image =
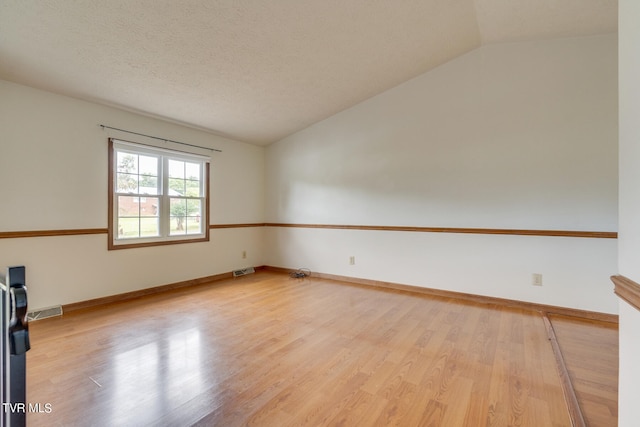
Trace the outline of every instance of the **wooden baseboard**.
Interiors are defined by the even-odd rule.
[[[214,282],[233,278],[232,272],[220,274],[194,279],[139,290],[135,291],[82,301],[63,305],[63,313],[66,313],[78,310],[86,309],[131,300],[147,296],[170,291],[191,286],[197,286],[207,284]]]
[[[545,313],[555,314],[612,323],[619,323],[617,315],[535,303],[464,293],[388,282],[322,273],[313,272],[311,276],[323,279],[339,281],[354,284],[392,290],[409,293],[471,301],[480,303],[514,307]],[[198,286],[233,278],[232,272],[193,279],[150,288],[62,305],[63,312],[70,312],[129,300],[191,286]],[[293,269],[271,266],[256,266],[255,271],[268,271],[287,274]]]
[[[611,314],[535,303],[459,292],[443,290],[403,284],[344,276],[313,272],[311,276],[320,278],[345,282],[361,285],[395,290],[404,292],[464,300],[488,304],[521,308],[544,313],[556,314],[584,319],[600,321],[611,323],[618,323],[618,315]],[[292,269],[270,266],[263,267],[269,271],[288,273]]]

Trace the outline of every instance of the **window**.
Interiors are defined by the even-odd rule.
[[[208,219],[209,197],[208,185],[209,181],[209,165],[205,157],[117,140],[109,139],[109,249],[115,249],[203,241],[209,241],[209,223]]]

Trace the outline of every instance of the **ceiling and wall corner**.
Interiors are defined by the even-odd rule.
[[[4,0],[0,5],[0,79],[169,120],[237,140],[259,145],[268,145],[485,44],[612,33],[617,32],[617,0],[431,0],[383,1],[351,0],[251,2],[232,0],[176,2],[144,0],[132,2],[126,0],[69,2]]]

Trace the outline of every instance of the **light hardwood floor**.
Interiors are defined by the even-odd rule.
[[[28,402],[52,405],[51,413],[29,413],[29,426],[241,426],[245,425],[266,426],[481,426],[571,426],[555,362],[541,314],[530,311],[364,287],[320,279],[291,279],[283,274],[262,272],[249,276],[151,296],[31,323],[32,348],[28,353]]]
[[[618,332],[617,325],[609,323],[592,321],[557,315],[549,315],[552,324],[572,382],[576,395],[587,425],[594,427],[601,426],[617,426],[618,410],[618,390],[617,386],[619,353]]]

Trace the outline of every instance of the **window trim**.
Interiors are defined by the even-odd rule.
[[[170,150],[124,140],[120,139],[110,138],[108,140],[108,250],[112,250],[159,246],[210,241],[210,161],[203,160],[204,207],[205,211],[203,225],[203,233],[193,237],[186,235],[165,236],[157,238],[134,238],[120,241],[119,243],[115,243],[116,239],[116,227],[115,223],[116,216],[114,211],[115,185],[115,164],[116,144],[119,142],[134,147],[139,147],[141,152],[148,150],[158,153],[166,153],[170,156],[174,152],[175,158],[186,157],[198,157],[202,158],[202,156],[175,150]]]

